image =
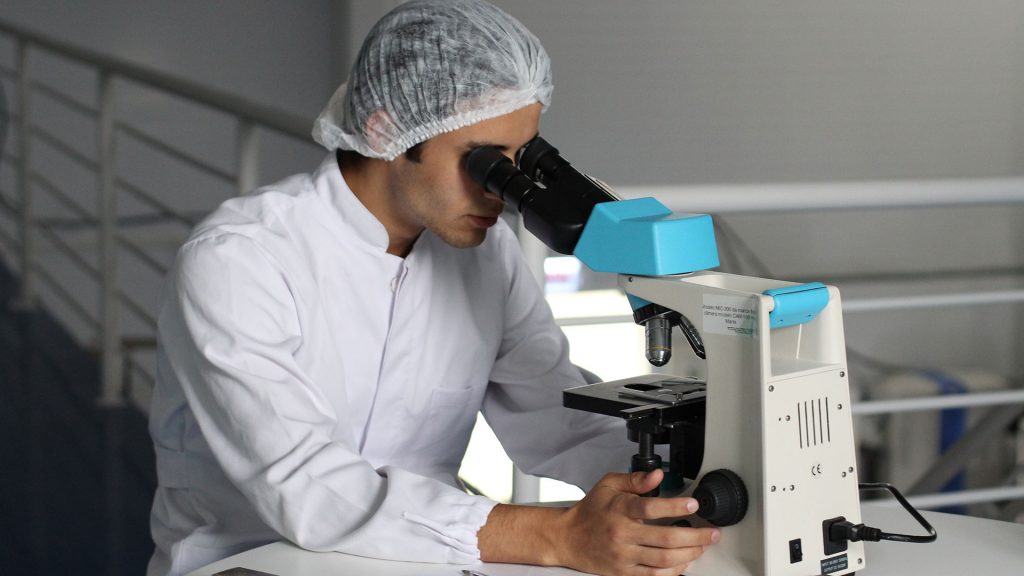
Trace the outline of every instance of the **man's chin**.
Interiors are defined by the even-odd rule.
[[[486,238],[487,230],[485,229],[461,233],[447,233],[438,235],[444,242],[453,247],[462,249],[465,248],[472,248],[481,245]]]

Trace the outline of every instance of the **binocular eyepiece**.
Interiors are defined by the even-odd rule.
[[[472,179],[521,213],[526,228],[554,251],[568,255],[572,254],[594,207],[599,203],[618,200],[603,185],[573,168],[552,145],[537,136],[517,152],[515,163],[495,147],[482,147],[472,150],[467,158],[467,170]],[[695,327],[682,315],[655,304],[649,304],[634,311],[634,321],[646,327],[646,348],[648,360],[657,367],[668,363],[672,353],[671,329],[679,325],[698,358],[705,358],[703,342]]]
[[[559,253],[571,255],[594,206],[599,203],[618,200],[604,186],[572,167],[551,144],[537,136],[517,152],[515,164],[495,147],[482,147],[474,149],[467,158],[467,169],[471,178],[521,214],[526,228],[549,247]]]

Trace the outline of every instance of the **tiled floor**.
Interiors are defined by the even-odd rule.
[[[0,575],[142,575],[152,549],[148,526],[148,513],[155,482],[153,455],[144,416],[132,408],[109,409],[96,407],[99,368],[95,357],[81,349],[44,311],[30,314],[12,312],[7,305],[12,299],[15,283],[8,271],[0,267]]]

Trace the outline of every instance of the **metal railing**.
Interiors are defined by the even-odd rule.
[[[739,213],[796,212],[847,209],[909,208],[922,207],[996,205],[1024,203],[1024,178],[973,178],[965,179],[830,182],[719,185],[659,186],[615,188],[619,194],[628,198],[651,196],[656,197],[675,211],[723,214]]]
[[[27,310],[35,307],[41,286],[81,321],[92,328],[102,362],[102,392],[98,402],[105,405],[121,405],[134,376],[151,382],[154,376],[133,359],[132,353],[155,347],[155,314],[118,285],[119,252],[126,251],[157,275],[166,274],[168,266],[124,232],[125,218],[119,216],[119,199],[124,195],[147,207],[156,219],[181,224],[186,232],[198,222],[198,216],[175,208],[117,171],[118,142],[128,139],[227,184],[240,193],[253,189],[258,181],[262,131],[275,132],[312,149],[309,120],[137,64],[81,48],[0,20],[0,34],[14,39],[16,49],[15,68],[0,65],[0,75],[15,83],[16,109],[10,114],[17,137],[14,152],[3,151],[3,165],[16,169],[16,200],[11,191],[0,190],[0,210],[16,222],[17,238],[0,231],[0,239],[14,251],[21,284],[16,305]],[[217,111],[235,120],[235,169],[225,170],[191,152],[177,147],[118,116],[118,94],[142,87]],[[36,52],[56,56],[93,72],[98,86],[94,103],[85,101],[33,76],[29,56]],[[34,165],[34,147],[43,145],[96,177],[96,210],[91,210]],[[95,125],[95,149],[84,153],[33,116],[34,103],[39,96]],[[38,239],[44,239],[98,288],[99,298],[95,306],[84,305],[39,256]],[[96,252],[87,254],[62,237],[60,223],[37,215],[38,194],[47,194],[47,198],[75,216],[77,224],[96,231]],[[124,335],[121,328],[123,311],[132,315],[151,331],[148,337]]]

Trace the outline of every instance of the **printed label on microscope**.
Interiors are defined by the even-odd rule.
[[[757,316],[754,297],[739,297],[716,295],[704,295],[702,309],[703,317],[703,332],[718,334],[751,337],[757,334]]]

